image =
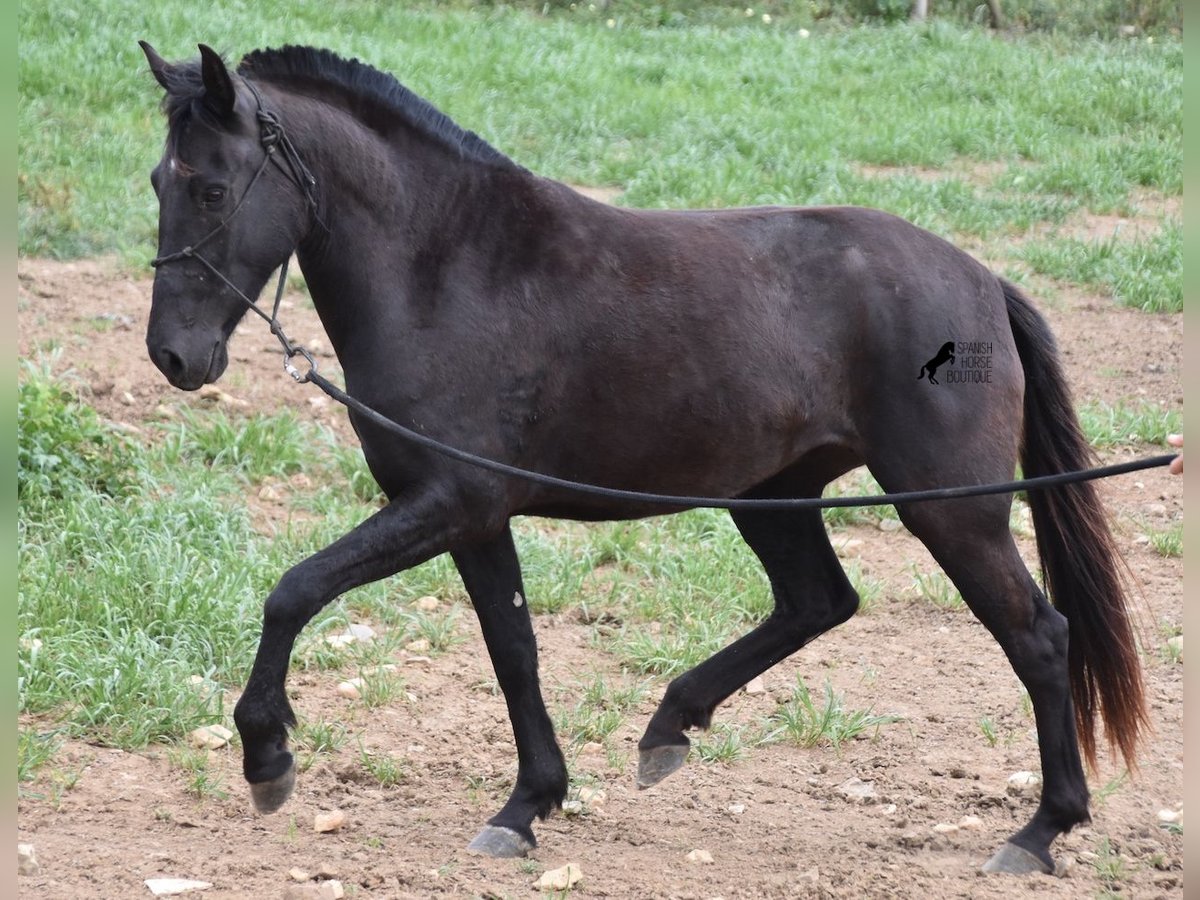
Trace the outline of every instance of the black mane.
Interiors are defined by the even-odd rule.
[[[244,55],[236,71],[244,77],[287,87],[300,87],[306,83],[319,87],[332,88],[346,95],[369,125],[377,118],[397,117],[421,132],[458,151],[465,157],[484,162],[513,164],[508,158],[473,132],[462,128],[434,106],[404,86],[393,76],[354,59],[345,59],[326,49],[289,45],[278,48],[256,50]],[[204,93],[199,60],[172,67],[168,75],[171,84],[163,104],[172,124]]]

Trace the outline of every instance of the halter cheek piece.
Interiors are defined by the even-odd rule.
[[[303,161],[276,114],[266,109],[261,94],[252,81],[242,79],[256,99],[256,111],[264,157],[232,211],[216,226],[193,244],[173,253],[161,255],[151,260],[150,265],[156,269],[169,263],[195,259],[217,277],[245,303],[251,311],[268,322],[271,331],[281,343],[285,354],[284,369],[299,383],[307,382],[316,370],[316,364],[309,351],[293,344],[284,332],[277,317],[285,286],[290,254],[280,268],[272,312],[268,315],[209,260],[198,251],[199,247],[224,230],[241,209],[269,164],[273,163],[302,190],[309,209],[317,220],[316,179]],[[307,373],[301,373],[291,362],[297,354],[305,359],[309,368]]]

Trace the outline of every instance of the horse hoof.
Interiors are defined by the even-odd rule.
[[[636,783],[639,789],[644,789],[654,785],[682,766],[688,755],[690,745],[666,745],[639,751],[639,769]]]
[[[989,874],[1001,873],[1022,875],[1034,873],[1053,874],[1054,868],[1036,855],[1014,844],[1007,842],[982,866],[982,872]]]
[[[533,844],[515,830],[501,826],[487,825],[470,843],[466,849],[470,852],[495,858],[518,858],[526,856],[529,851],[534,848]]]
[[[251,797],[256,810],[262,814],[269,814],[278,810],[290,796],[295,786],[296,776],[295,765],[273,780],[250,784]]]

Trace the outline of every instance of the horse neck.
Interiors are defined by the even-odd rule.
[[[436,303],[435,286],[423,280],[431,257],[464,250],[470,234],[480,234],[479,218],[499,215],[495,202],[488,202],[528,174],[514,165],[476,160],[412,126],[399,123],[384,136],[349,114],[304,96],[281,104],[286,124],[296,121],[294,141],[318,183],[319,219],[298,248],[298,258],[318,312],[336,348],[350,338],[355,322],[378,321],[378,314],[395,315],[398,300],[407,305]]]

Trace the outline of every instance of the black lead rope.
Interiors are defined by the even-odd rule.
[[[297,383],[312,382],[336,401],[397,436],[446,457],[485,470],[546,486],[606,499],[670,507],[725,509],[782,510],[819,509],[895,505],[1044,489],[1169,465],[1176,455],[1167,454],[1106,466],[1005,482],[856,497],[760,498],[720,498],[656,494],[599,486],[527,470],[460,450],[395,422],[352,397],[318,373],[315,361],[307,350],[292,343],[277,320],[290,258],[281,265],[272,311],[269,315],[196,249],[224,229],[241,208],[271,161],[303,190],[311,213],[322,226],[315,195],[316,181],[288,137],[279,118],[265,108],[261,94],[249,79],[242,79],[255,96],[264,158],[231,213],[201,239],[177,252],[156,257],[151,263],[152,267],[193,259],[213,273],[257,315],[267,322],[284,349],[284,368]],[[293,363],[295,356],[302,356],[308,364],[308,372],[300,372]],[[287,168],[277,160],[277,148],[282,152]]]
[[[1168,454],[1090,469],[1042,476],[1006,482],[854,497],[772,498],[719,498],[649,493],[604,487],[526,470],[455,448],[399,424],[350,396],[318,373],[315,368],[296,380],[315,384],[333,399],[364,416],[370,421],[410,442],[434,451],[451,459],[500,474],[515,477],[541,485],[607,499],[673,507],[764,510],[796,510],[897,505],[923,501],[942,500],[1043,489],[1169,465],[1176,454]]]
[[[959,487],[936,487],[931,490],[876,494],[868,497],[789,497],[767,498],[733,497],[689,497],[672,494],[625,491],[534,472],[458,449],[399,424],[357,400],[321,374],[314,367],[297,382],[311,382],[335,400],[381,427],[413,443],[470,466],[552,487],[605,499],[665,506],[684,506],[691,509],[737,509],[760,510],[840,509],[849,506],[893,506],[930,500],[950,500],[963,497],[981,497],[987,494],[1033,491],[1166,466],[1175,458],[1175,454],[1167,454],[1094,468],[986,485],[966,485]]]

